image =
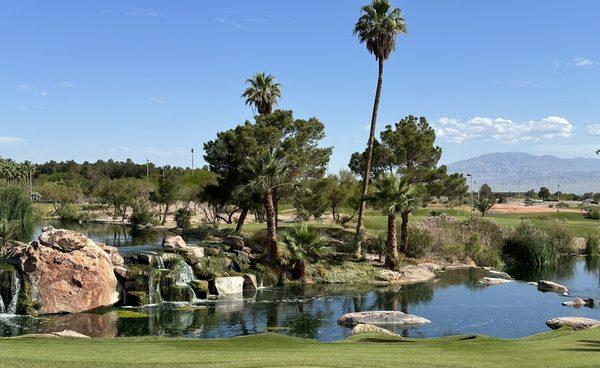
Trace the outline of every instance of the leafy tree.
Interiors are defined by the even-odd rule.
[[[314,179],[305,181],[303,185],[311,190],[307,191],[298,191],[294,198],[294,205],[300,216],[307,222],[311,216],[315,219],[320,219],[329,207],[328,192],[330,188],[330,184],[328,178],[322,178],[320,179]]]
[[[541,187],[538,192],[538,197],[545,201],[550,197],[550,190],[546,187]]]
[[[246,80],[248,86],[242,95],[247,105],[250,105],[257,110],[260,115],[264,115],[272,113],[273,107],[277,105],[277,101],[281,96],[281,85],[278,83],[273,75],[267,75],[264,73],[257,73],[251,78]]]
[[[373,183],[372,191],[368,198],[371,201],[379,208],[383,209],[388,217],[387,252],[385,265],[390,268],[395,268],[398,256],[396,220],[396,216],[416,207],[418,201],[419,195],[415,187],[411,185],[406,177],[402,178],[392,174],[378,177]],[[403,243],[403,251],[406,252],[407,242],[408,238],[402,239]]]
[[[480,198],[475,200],[473,207],[481,213],[482,217],[485,217],[486,214],[492,207],[495,203],[495,199],[485,196],[481,196]]]
[[[534,189],[532,189],[528,190],[525,194],[526,198],[530,198],[530,199],[535,197],[536,195],[536,193]]]
[[[162,218],[161,223],[163,226],[166,222],[166,219],[170,206],[174,204],[177,200],[178,192],[178,185],[174,171],[164,171],[163,175],[160,176],[157,190],[150,193],[150,200],[160,205],[164,205],[164,210],[162,214]]]
[[[128,178],[122,178],[118,179],[105,179],[99,183],[93,191],[93,195],[97,198],[99,202],[107,205],[113,208],[113,220],[121,217],[124,222],[126,217],[128,208],[133,207],[136,202],[141,199],[147,200],[152,189],[151,184],[142,179]]]
[[[65,211],[69,205],[77,202],[82,198],[83,194],[81,190],[78,186],[70,186],[62,183],[54,182],[47,182],[37,187],[37,190],[44,201],[48,201],[52,203],[56,214],[57,213]]]
[[[359,183],[351,173],[347,171],[340,171],[339,175],[331,175],[325,179],[328,183],[327,194],[327,201],[329,205],[334,222],[339,223],[341,222],[341,212],[342,208],[347,206],[356,210],[359,207],[351,203],[354,197],[360,197],[360,192]]]
[[[192,211],[186,208],[181,208],[174,212],[174,219],[177,225],[177,227],[182,229],[183,230],[188,230],[191,226],[191,219],[193,215]]]
[[[365,44],[368,51],[375,56],[378,63],[378,79],[371,120],[370,129],[363,181],[363,188],[362,193],[364,197],[368,194],[368,190],[375,135],[378,110],[382,87],[384,62],[396,48],[396,38],[398,34],[406,33],[406,25],[401,13],[401,9],[393,8],[388,0],[374,0],[371,4],[363,7],[361,14],[354,28],[354,34],[359,38],[360,42]],[[356,234],[356,239],[359,240],[364,231],[363,226],[363,221],[365,206],[365,201],[361,201],[359,210]],[[360,241],[357,241],[357,253],[361,254],[361,248]]]
[[[493,198],[494,195],[491,187],[486,183],[485,183],[480,187],[479,192],[479,197],[482,198]]]

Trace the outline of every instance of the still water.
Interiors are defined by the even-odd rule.
[[[554,293],[541,293],[533,286],[524,282],[484,287],[476,282],[484,276],[482,270],[456,270],[444,274],[432,282],[398,287],[387,287],[336,285],[298,285],[262,290],[237,299],[223,299],[196,303],[197,308],[174,304],[166,304],[133,309],[109,309],[91,313],[38,317],[0,315],[0,334],[5,336],[70,329],[92,336],[101,337],[155,335],[209,338],[245,335],[269,331],[326,341],[338,340],[347,336],[351,329],[337,325],[337,319],[344,313],[355,311],[382,310],[400,310],[430,319],[431,324],[406,328],[398,326],[386,326],[406,337],[432,337],[459,334],[484,334],[499,337],[520,337],[548,330],[543,321],[560,316],[582,316],[600,319],[600,309],[562,307],[561,302],[570,299]],[[600,298],[600,257],[570,257],[563,259],[557,267],[536,272],[515,269],[512,274],[522,281],[550,280],[566,285],[574,296]],[[117,234],[114,226],[100,225],[77,225],[75,229],[96,240],[129,248],[157,246],[164,234],[148,232],[137,234],[128,228],[118,228]],[[135,318],[127,317],[123,312],[138,311]]]

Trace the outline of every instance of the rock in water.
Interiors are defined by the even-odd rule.
[[[11,263],[20,265],[25,286],[25,301],[18,312],[33,314],[77,313],[101,307],[112,305],[118,301],[117,280],[113,271],[113,265],[108,254],[95,244],[92,240],[77,232],[66,230],[50,228],[39,236],[39,241],[30,243],[24,250],[19,243],[7,243],[7,247],[14,246],[16,249],[7,249],[6,254],[12,254]],[[19,259],[14,259],[17,254]]]
[[[367,312],[358,312],[348,313],[339,318],[337,322],[342,325],[370,324],[374,325],[385,324],[426,324],[431,322],[431,321],[422,317],[407,314],[400,311],[369,311]]]
[[[567,295],[569,291],[567,287],[557,283],[550,281],[544,280],[540,280],[537,284],[538,291],[539,290],[543,292],[550,292],[567,293]]]
[[[163,248],[172,250],[185,248],[188,246],[187,245],[181,236],[177,235],[178,236],[168,236],[163,239],[162,244]]]
[[[483,279],[479,281],[480,284],[489,285],[496,285],[501,284],[512,283],[515,281],[503,278],[498,278],[484,277]]]
[[[379,271],[378,278],[379,280],[387,282],[394,284],[407,284],[423,282],[429,281],[435,278],[435,274],[427,269],[423,267],[409,265],[402,268],[398,270],[400,271],[384,270]]]
[[[213,292],[220,296],[243,294],[244,277],[235,276],[237,277],[218,277],[214,279],[213,286]]]
[[[573,301],[562,302],[562,306],[566,306],[578,308],[584,306],[590,308],[594,308],[596,303],[594,299],[592,298],[585,298],[585,299],[577,297],[572,300]]]
[[[546,325],[552,329],[558,329],[567,326],[572,328],[576,330],[586,329],[598,326],[600,326],[600,321],[595,319],[579,317],[558,317],[560,318],[555,318],[545,321]]]
[[[358,324],[351,330],[350,335],[355,335],[368,332],[375,332],[387,335],[394,336],[400,336],[388,330],[374,325],[368,324]]]

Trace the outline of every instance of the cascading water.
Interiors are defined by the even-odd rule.
[[[179,286],[189,286],[190,282],[195,279],[194,278],[194,273],[192,267],[188,264],[184,262],[180,262],[179,266],[178,264],[178,269],[177,276],[175,280],[175,284]]]
[[[13,275],[11,284],[12,294],[11,300],[9,305],[6,311],[7,311],[8,314],[16,314],[18,300],[18,296],[21,288],[21,280],[19,276],[16,271],[12,273]]]
[[[162,270],[166,269],[163,256],[161,255],[157,255],[156,257],[156,261],[158,269]]]
[[[21,280],[17,271],[11,267],[3,267],[0,271],[0,314],[16,314],[19,293],[21,288]]]

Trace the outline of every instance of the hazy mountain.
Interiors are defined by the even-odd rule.
[[[559,158],[551,155],[537,156],[524,153],[493,153],[453,163],[448,165],[448,170],[451,174],[456,172],[465,174],[469,173],[473,175],[473,181],[477,181],[478,185],[472,184],[475,188],[484,183],[488,183],[494,191],[524,191],[533,188],[537,191],[541,186],[547,186],[553,193],[560,187],[561,191],[577,193],[592,192],[600,192],[600,160],[589,158],[579,158],[571,159]]]

